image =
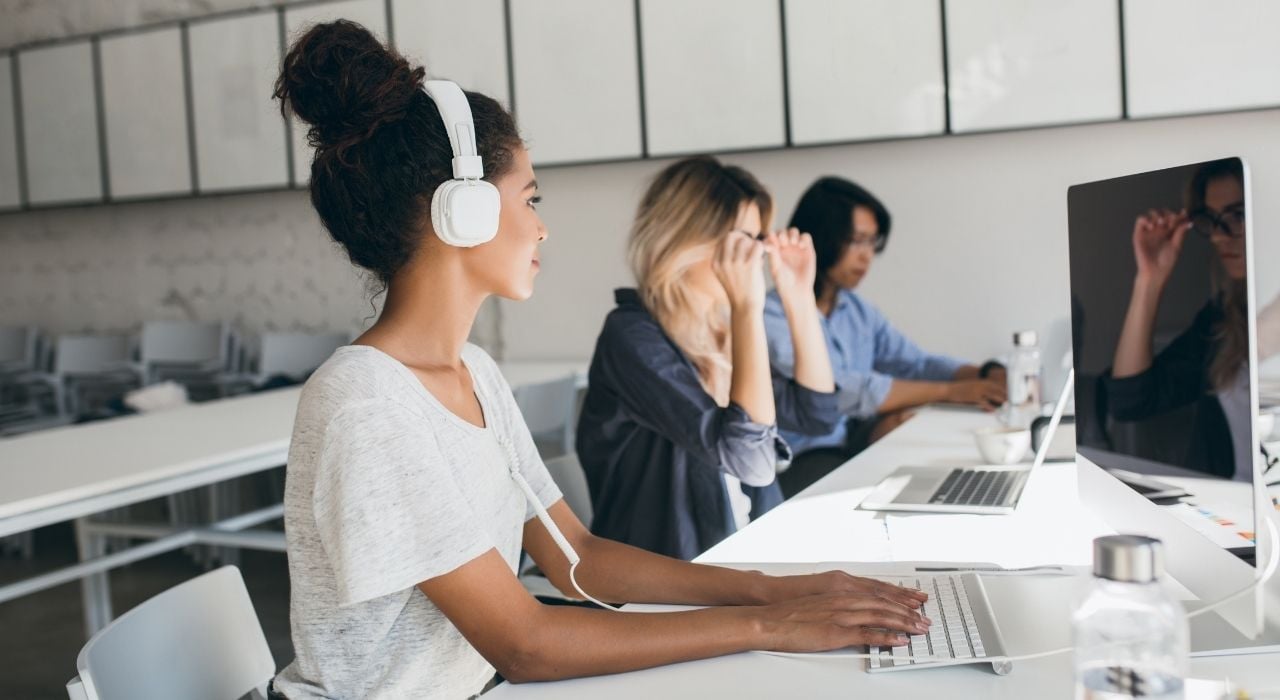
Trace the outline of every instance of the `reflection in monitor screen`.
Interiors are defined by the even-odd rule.
[[[1251,387],[1250,304],[1248,284],[1246,187],[1244,165],[1235,157],[1075,186],[1069,191],[1070,251],[1077,432],[1079,452],[1105,468],[1127,470],[1163,480],[1138,489],[1173,487],[1162,496],[1177,496],[1179,487],[1202,497],[1192,503],[1206,503],[1204,519],[1219,529],[1205,528],[1206,535],[1221,531],[1220,521],[1240,519],[1239,544],[1252,545],[1251,487],[1258,444]]]

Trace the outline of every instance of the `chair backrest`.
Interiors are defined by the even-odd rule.
[[[271,332],[262,334],[260,338],[260,352],[257,375],[261,380],[276,375],[285,375],[295,379],[300,379],[322,365],[337,348],[349,342],[349,336],[344,333],[326,333],[320,334]]]
[[[556,380],[535,384],[521,385],[514,389],[515,400],[531,433],[535,438],[550,439],[561,442],[564,452],[574,451],[574,435],[578,392],[576,376],[571,374]]]
[[[593,516],[593,509],[590,497],[588,484],[582,467],[575,452],[545,461],[546,466],[553,480],[562,492],[566,503],[584,525],[590,527]]]
[[[237,567],[225,566],[169,589],[134,608],[94,635],[80,652],[77,661],[78,679],[81,693],[89,700],[152,700],[179,698],[186,700],[234,700],[256,690],[260,693],[275,672],[275,664]]]
[[[0,364],[10,364],[28,369],[35,369],[39,331],[33,326],[0,326]]]
[[[148,366],[158,363],[191,364],[218,361],[225,363],[229,350],[229,328],[224,322],[148,321],[142,327],[140,350],[142,363]]]
[[[100,373],[123,367],[130,360],[130,338],[125,335],[64,335],[57,339],[53,367],[55,373],[63,375]]]

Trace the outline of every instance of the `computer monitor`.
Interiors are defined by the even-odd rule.
[[[1242,159],[1231,157],[1076,185],[1068,190],[1069,244],[1077,456],[1081,499],[1119,531],[1152,535],[1165,542],[1167,570],[1202,601],[1216,601],[1250,585],[1264,561],[1262,504],[1271,507],[1263,479],[1258,420],[1257,336],[1248,169]],[[1253,647],[1266,628],[1262,590],[1193,623],[1193,650],[1200,652]]]

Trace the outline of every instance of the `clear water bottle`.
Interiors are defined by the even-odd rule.
[[[1163,572],[1163,554],[1160,540],[1134,535],[1116,535],[1094,539],[1093,585],[1073,615],[1076,699],[1081,700],[1143,698],[1158,700],[1182,698],[1189,654],[1189,628],[1182,606],[1159,582]]]
[[[1007,370],[1007,403],[1003,411],[1003,419],[1006,426],[1028,428],[1035,419],[1041,415],[1041,378],[1042,372],[1041,359],[1036,331],[1029,331],[1016,332],[1013,337],[1014,349],[1009,358]]]

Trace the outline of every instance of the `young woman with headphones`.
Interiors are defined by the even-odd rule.
[[[508,387],[491,358],[466,340],[481,304],[490,294],[517,301],[531,296],[545,229],[535,210],[538,183],[511,116],[495,100],[444,81],[423,82],[423,73],[356,24],[342,21],[317,25],[296,41],[285,58],[275,93],[286,109],[311,126],[311,199],[329,233],[355,264],[384,286],[387,299],[375,324],[352,344],[339,349],[309,380],[300,399],[289,456],[285,516],[291,586],[291,626],[296,658],[273,682],[273,697],[465,697],[481,692],[497,672],[515,682],[617,672],[755,649],[826,650],[857,644],[898,645],[927,625],[918,610],[924,594],[836,572],[780,578],[682,562],[592,536],[569,510],[540,460]],[[521,587],[514,572],[522,547],[561,590],[588,592],[603,599],[722,606],[687,612],[644,614],[541,604]]]

